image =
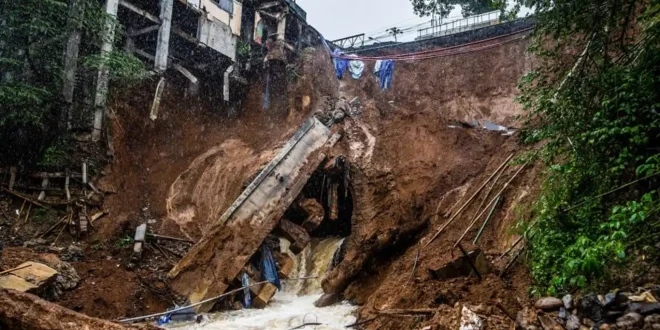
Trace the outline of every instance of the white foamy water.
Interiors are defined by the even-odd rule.
[[[247,309],[208,315],[210,320],[202,323],[171,328],[190,330],[196,329],[215,330],[253,330],[260,329],[287,330],[301,325],[305,323],[321,323],[322,325],[305,327],[308,329],[331,330],[343,329],[347,325],[354,323],[356,318],[353,314],[356,308],[345,302],[323,308],[317,308],[312,304],[322,295],[297,296],[284,292],[279,292],[265,309]]]
[[[318,308],[314,306],[314,302],[323,295],[320,286],[321,279],[327,270],[335,250],[340,246],[342,239],[330,238],[309,246],[295,258],[295,265],[292,275],[301,276],[318,276],[318,279],[301,282],[296,281],[283,283],[283,291],[278,292],[265,309],[247,309],[217,313],[206,315],[210,318],[200,324],[185,323],[168,325],[168,329],[193,330],[199,329],[212,330],[254,330],[258,329],[287,330],[298,327],[305,323],[318,323],[322,325],[311,325],[302,329],[333,330],[344,329],[345,326],[356,322],[355,312],[357,308],[346,302],[342,302],[325,308]],[[288,244],[284,244],[284,248],[288,248]]]

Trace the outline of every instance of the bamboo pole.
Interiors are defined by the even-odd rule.
[[[189,243],[196,243],[188,239],[185,239],[173,237],[162,235],[148,233],[147,236],[148,236],[160,239],[170,240],[184,242]]]
[[[489,203],[484,210],[477,215],[477,218],[481,217],[490,206],[494,203],[510,184],[526,166],[527,164],[528,163],[524,163],[518,170],[496,195]],[[470,224],[470,225],[454,245],[455,248],[465,236],[472,227],[476,221]]]
[[[457,218],[461,213],[474,199],[481,191],[492,178],[503,168],[514,155],[515,154],[511,154],[500,166],[496,171],[491,174],[491,175],[473,195],[438,231],[436,233],[424,246],[425,247],[432,243],[443,230]]]
[[[498,196],[498,200],[496,201],[483,224],[473,242],[473,244],[475,244],[476,245],[486,226],[489,220],[493,214],[495,209],[499,203],[500,199],[501,201],[501,196],[502,195]]]
[[[33,266],[30,264],[27,265],[23,265],[25,266],[18,267],[4,271],[0,272],[0,275],[8,274],[9,273],[26,268]]]

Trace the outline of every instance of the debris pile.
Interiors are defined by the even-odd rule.
[[[518,313],[517,322],[518,329],[528,330],[541,329],[556,329],[577,330],[590,329],[633,330],[640,329],[647,330],[660,329],[660,286],[652,286],[644,288],[640,288],[635,291],[627,291],[621,290],[608,293],[604,295],[589,294],[581,297],[575,297],[571,295],[565,295],[562,299],[551,297],[547,297],[537,300],[533,307],[528,307]]]

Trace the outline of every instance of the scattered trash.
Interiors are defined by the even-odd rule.
[[[557,298],[551,297],[545,297],[536,301],[535,305],[534,306],[538,309],[539,309],[546,311],[553,311],[557,310],[564,305],[563,301]]]
[[[146,236],[147,226],[146,222],[143,224],[139,225],[136,229],[135,235],[134,238],[134,243],[133,254],[131,258],[133,261],[141,259],[141,257]]]
[[[463,305],[461,313],[460,330],[481,330],[483,327],[483,322],[479,316],[475,313]]]
[[[281,285],[278,273],[276,264],[273,257],[272,252],[269,247],[264,244],[261,249],[262,259],[262,276],[263,280],[265,280],[269,282],[277,287],[277,289],[281,289]]]

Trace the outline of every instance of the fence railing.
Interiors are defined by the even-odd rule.
[[[418,30],[418,36],[416,40],[424,39],[452,34],[500,23],[500,11],[493,11],[457,20],[421,29]]]

